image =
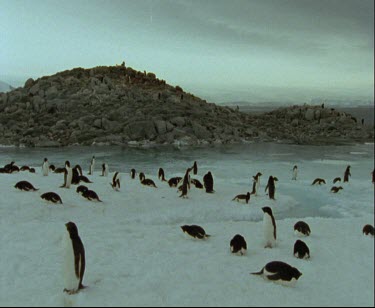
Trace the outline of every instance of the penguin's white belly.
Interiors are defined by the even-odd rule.
[[[79,286],[79,277],[78,279],[75,273],[75,261],[73,247],[72,242],[71,240],[68,232],[67,231],[65,236],[63,240],[64,256],[63,268],[64,284],[64,289],[71,290],[77,290]]]
[[[48,164],[44,163],[42,167],[42,170],[43,176],[48,176],[49,167]]]
[[[66,183],[65,187],[67,188],[71,188],[70,187],[72,180],[72,169],[69,168],[67,174]]]
[[[263,225],[264,237],[264,242],[265,246],[267,246],[274,247],[276,242],[274,236],[274,228],[271,217],[268,215],[264,215]]]

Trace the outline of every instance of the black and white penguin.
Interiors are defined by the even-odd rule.
[[[70,163],[71,162],[67,161],[65,163],[64,180],[64,184],[60,187],[66,188],[70,188],[70,186],[72,182],[73,172],[71,166],[70,168]]]
[[[183,225],[185,226],[181,226],[182,231],[192,237],[198,239],[204,239],[210,237],[210,235],[206,234],[205,230],[201,227],[197,225]]]
[[[192,168],[193,170],[193,174],[196,175],[197,175],[198,171],[198,168],[197,163],[195,160]]]
[[[172,177],[174,178],[170,178],[168,181],[169,186],[172,187],[177,187],[179,183],[182,179],[182,177]]]
[[[40,189],[36,189],[32,184],[27,181],[20,181],[16,183],[14,187],[20,190],[25,191],[36,191]]]
[[[309,236],[311,232],[309,225],[305,222],[303,221],[298,221],[294,226],[294,231],[297,236]]]
[[[184,177],[181,192],[182,192],[180,196],[178,197],[187,198],[187,194],[189,189],[190,189],[190,185],[189,181],[190,175],[189,176],[190,169],[187,169]]]
[[[78,185],[80,181],[80,177],[82,170],[80,166],[78,165],[77,165],[73,168],[72,169],[72,180],[71,184],[76,185]]]
[[[257,184],[255,180],[253,181],[252,190],[250,194],[253,195],[257,195],[257,191],[256,190]]]
[[[139,173],[139,179],[141,183],[145,178],[146,178],[144,173],[142,172]]]
[[[253,175],[253,180],[254,180],[256,184],[255,194],[256,196],[258,192],[260,187],[260,178],[262,175],[261,171],[260,173],[259,171],[254,177]]]
[[[42,165],[42,172],[43,176],[48,176],[50,166],[49,165],[48,159],[46,158],[45,157]]]
[[[297,180],[298,168],[296,164],[293,168],[293,173],[292,180]]]
[[[213,177],[210,171],[208,173],[204,175],[203,179],[205,190],[206,188],[206,193],[213,193],[215,192],[213,188],[214,186],[214,182]]]
[[[31,173],[35,173],[36,172],[35,168],[31,167],[30,169],[29,167],[29,172]]]
[[[273,215],[272,210],[270,207],[263,207],[262,209],[264,213],[263,218],[263,228],[264,242],[265,248],[271,248],[275,247],[276,243],[277,233],[276,228],[276,224],[275,219]]]
[[[102,175],[100,176],[104,176],[107,177],[109,173],[109,168],[107,163],[103,163],[102,166]]]
[[[120,181],[121,177],[119,173],[120,172],[115,172],[113,176],[111,185],[112,187],[115,191],[119,191],[120,187]]]
[[[21,166],[20,171],[30,171],[30,167],[28,166]]]
[[[341,182],[341,177],[336,177],[333,181],[334,184],[338,182]]]
[[[81,185],[77,187],[76,192],[82,194],[84,194],[82,193],[86,191],[89,190],[88,187],[84,186],[85,185]]]
[[[151,179],[143,178],[145,179],[141,180],[141,184],[143,185],[152,187],[157,188],[157,187],[154,181]]]
[[[136,174],[136,170],[135,169],[131,169],[130,173],[131,179],[135,179]]]
[[[320,184],[318,185],[325,184],[326,184],[325,180],[321,178],[316,178],[311,185]]]
[[[167,181],[165,178],[165,174],[163,168],[159,168],[158,172],[158,176],[159,180],[163,181]]]
[[[95,200],[99,202],[102,202],[102,200],[100,200],[96,192],[92,190],[88,190],[90,189],[82,191],[81,195],[85,198],[89,200],[90,201],[95,201]]]
[[[294,245],[294,249],[293,254],[296,258],[303,259],[309,259],[310,257],[310,251],[306,243],[300,240],[297,240]]]
[[[368,224],[364,226],[362,230],[363,234],[367,235],[371,235],[374,236],[374,227],[371,225]]]
[[[56,168],[55,165],[52,164],[49,166],[49,170],[53,172],[54,172]]]
[[[338,186],[340,187],[333,186],[330,191],[333,193],[337,193],[344,188],[342,186]]]
[[[240,194],[236,196],[231,200],[234,201],[236,200],[237,202],[244,201],[245,201],[247,205],[250,200],[250,192],[247,192],[247,194]]]
[[[275,184],[275,178],[272,176],[270,176],[268,180],[267,187],[266,185],[265,192],[268,190],[268,194],[270,199],[275,200],[275,189],[276,191]]]
[[[16,166],[14,161],[13,161],[10,163],[5,165],[3,169],[4,169],[5,172],[3,173],[15,173],[20,171],[20,168],[17,166]]]
[[[264,279],[287,286],[294,286],[299,278],[302,276],[302,273],[297,269],[293,267],[286,263],[279,261],[274,261],[266,264],[266,266],[262,268],[261,272],[250,273],[254,275],[261,275]]]
[[[247,244],[243,236],[239,234],[238,234],[234,236],[230,242],[230,249],[233,254],[245,255],[247,250]]]
[[[350,170],[351,166],[350,165],[348,166],[347,167],[344,174],[344,178],[343,182],[346,183],[344,182],[349,182],[349,178],[351,175]]]
[[[51,201],[50,202],[63,204],[63,203],[60,196],[56,193],[52,192],[48,192],[43,194],[42,193],[41,198],[47,201]]]
[[[64,253],[64,266],[63,270],[64,276],[64,291],[71,295],[76,293],[80,290],[86,288],[83,284],[83,278],[85,271],[86,260],[85,259],[85,251],[84,246],[78,233],[78,228],[74,222],[69,222],[65,224],[66,228],[66,233],[64,239],[63,245]]]
[[[91,175],[93,175],[95,166],[95,156],[93,156],[90,163],[89,172],[88,174]]]
[[[198,180],[193,178],[190,180],[191,184],[193,184],[196,188],[200,189],[203,189],[204,188],[203,184]]]

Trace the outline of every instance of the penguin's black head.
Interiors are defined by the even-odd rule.
[[[269,207],[263,207],[262,209],[264,213],[266,213],[270,215],[270,216],[274,215],[272,213],[272,209]]]
[[[303,274],[297,269],[296,268],[292,268],[293,273],[292,274],[294,278],[298,280]]]
[[[70,167],[70,162],[68,161],[66,161],[65,164],[66,167]]]
[[[47,162],[49,160],[46,158],[44,158],[44,162]]]
[[[74,222],[69,222],[65,224],[66,227],[68,232],[69,232],[71,238],[78,236],[78,229]]]

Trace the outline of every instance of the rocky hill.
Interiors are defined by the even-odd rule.
[[[345,142],[373,140],[373,129],[364,126],[351,116],[337,111],[314,106],[295,106],[260,115],[254,115],[240,112],[228,107],[221,107],[184,92],[181,87],[168,85],[165,81],[157,78],[154,73],[140,72],[128,67],[124,64],[108,67],[97,67],[90,69],[77,68],[34,80],[28,79],[24,86],[7,93],[0,93],[0,144],[34,146],[62,146],[78,144],[86,145],[99,144],[141,144],[145,143],[166,144],[174,144],[230,143],[248,141],[278,141],[296,143],[328,143],[334,141]]]

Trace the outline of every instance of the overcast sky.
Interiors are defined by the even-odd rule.
[[[88,68],[100,65],[115,65],[125,61],[126,65],[138,70],[152,72],[172,85],[179,85],[186,90],[209,100],[217,102],[238,101],[297,101],[320,97],[344,99],[373,99],[374,91],[374,0],[249,0],[245,1],[227,0],[139,0],[135,1],[63,0],[0,0],[0,79],[15,86],[23,85],[28,77],[36,78],[76,67]]]

